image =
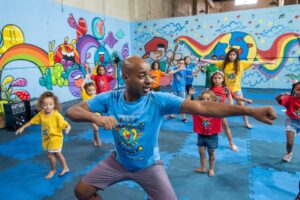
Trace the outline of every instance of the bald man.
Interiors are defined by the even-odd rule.
[[[116,150],[108,157],[102,161],[82,178],[77,185],[75,189],[75,194],[78,199],[102,199],[97,193],[98,190],[103,190],[107,187],[118,182],[126,180],[132,180],[138,183],[145,191],[148,195],[148,199],[167,200],[173,200],[177,199],[160,159],[158,144],[158,136],[160,128],[164,115],[173,114],[197,114],[205,116],[218,117],[223,117],[241,115],[247,115],[265,123],[272,124],[276,116],[272,107],[265,107],[255,108],[221,104],[215,102],[195,101],[186,100],[168,93],[156,92],[150,92],[150,86],[151,82],[150,73],[150,66],[140,57],[134,56],[126,59],[122,64],[122,76],[125,82],[126,87],[124,91],[112,91],[98,95],[92,99],[73,106],[68,109],[66,114],[72,121],[82,121],[94,123],[107,129],[111,129],[114,139]],[[97,112],[105,115],[100,116],[96,114]]]

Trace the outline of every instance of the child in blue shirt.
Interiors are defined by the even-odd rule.
[[[173,75],[172,88],[172,93],[177,96],[183,98],[183,99],[186,98],[186,94],[185,90],[186,84],[186,70],[184,66],[184,61],[183,59],[179,59],[177,62],[177,66],[172,67],[171,72],[170,70],[168,74]],[[182,120],[185,124],[186,123],[188,122],[186,118],[185,114],[182,114]],[[174,118],[174,115],[169,115],[167,119],[171,119]]]
[[[193,90],[193,84],[194,76],[197,76],[201,69],[199,67],[196,71],[195,68],[198,64],[198,61],[194,63],[192,62],[190,56],[186,56],[185,55],[184,60],[186,71],[186,87],[185,85],[186,94],[189,94],[189,98],[190,96],[191,100],[194,100],[194,98],[192,94],[190,94],[191,91],[189,90]]]

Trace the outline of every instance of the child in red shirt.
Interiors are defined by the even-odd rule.
[[[286,137],[287,139],[286,144],[286,148],[287,152],[283,157],[283,161],[288,162],[290,162],[292,158],[292,150],[294,142],[294,137],[295,133],[299,133],[300,131],[300,82],[298,81],[294,81],[293,88],[292,86],[291,94],[287,93],[281,94],[276,97],[276,99],[278,103],[286,108],[286,113],[287,117],[286,122]]]
[[[234,99],[238,101],[243,101],[248,103],[252,103],[252,100],[241,97],[243,96],[238,96],[234,95],[231,91],[225,84],[224,75],[222,71],[217,71],[212,74],[211,79],[211,88],[210,88],[214,93],[216,96],[218,101],[222,103],[226,103],[226,99],[227,99],[229,104],[233,104],[233,99]],[[239,150],[238,148],[233,142],[231,131],[227,122],[226,118],[222,118],[222,126],[227,137],[229,142],[229,146],[232,151],[238,152]]]
[[[218,118],[206,117],[198,115],[193,115],[193,122],[194,130],[198,135],[197,141],[199,156],[200,154],[200,168],[193,169],[196,173],[197,172],[203,173],[207,171],[206,168],[206,149],[207,149],[209,156],[209,167],[208,176],[214,176],[215,151],[218,147],[218,135],[222,130],[222,119]],[[201,101],[216,101],[216,98],[212,91],[205,91],[197,98]]]
[[[108,75],[106,75],[106,68],[102,65],[98,65],[97,68],[97,75],[92,75],[91,78],[95,83],[96,87],[96,93],[98,94],[104,92],[106,92],[110,90],[110,86],[109,84],[112,80],[117,78],[117,65],[115,64],[113,64],[114,70],[114,76]]]

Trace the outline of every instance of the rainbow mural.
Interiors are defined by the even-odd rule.
[[[284,68],[286,63],[289,58],[287,55],[289,55],[291,51],[296,45],[300,45],[299,40],[300,42],[300,34],[296,33],[285,33],[276,38],[276,39],[273,44],[269,49],[264,51],[259,49],[257,49],[257,55],[256,59],[259,60],[264,60],[264,58],[273,57],[273,58],[277,58],[277,61],[275,65],[262,65],[259,69],[265,76],[270,77],[274,77]]]
[[[210,43],[207,45],[203,45],[198,42],[192,38],[188,36],[181,36],[177,37],[174,41],[175,43],[185,45],[192,54],[198,57],[205,57],[211,55],[213,51],[215,46],[219,43],[220,39],[226,34],[221,34]]]
[[[263,60],[270,60],[277,59],[277,63],[272,65],[268,64],[260,65],[257,69],[264,75],[269,78],[275,77],[282,69],[288,59],[288,55],[293,47],[299,44],[300,34],[296,33],[286,33],[281,35],[277,37],[271,47],[267,50],[261,50],[256,47],[256,43],[252,36],[246,33],[242,32],[234,32],[226,34],[221,34],[210,43],[207,45],[203,45],[188,36],[180,36],[175,39],[176,44],[182,44],[194,55],[198,57],[202,57],[209,58],[213,54],[217,55],[218,59],[223,59],[230,48],[235,48],[239,49],[241,59],[262,61]]]
[[[19,44],[12,47],[5,52],[0,59],[0,70],[1,70],[9,63],[13,61],[20,60],[22,60],[31,62],[37,66],[38,66],[42,74],[45,74],[46,70],[49,66],[49,61],[47,52],[40,48],[36,46],[28,44]]]

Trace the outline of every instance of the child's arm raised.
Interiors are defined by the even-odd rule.
[[[276,96],[275,99],[279,104],[283,103],[281,101],[281,97],[284,96],[288,96],[291,94],[287,92],[283,93],[282,93]]]
[[[253,63],[254,65],[267,64],[275,64],[277,61],[277,59],[272,59],[274,60],[259,61],[254,61]]]
[[[179,69],[173,70],[168,72],[169,75],[172,75],[178,72],[178,71],[185,70],[185,68],[181,68]]]
[[[92,76],[90,75],[87,71],[86,76],[82,82],[81,86],[81,90],[85,90],[84,86],[89,78]]]
[[[113,63],[114,73],[114,79],[117,79],[117,77],[118,65],[115,63]]]
[[[205,63],[216,64],[217,62],[217,60],[213,60],[200,58],[199,61],[201,61]]]

